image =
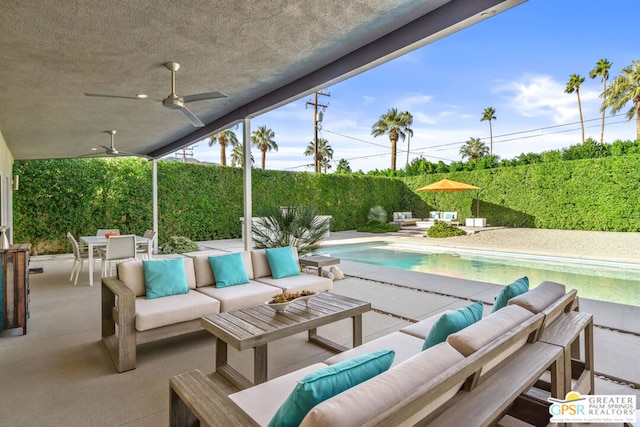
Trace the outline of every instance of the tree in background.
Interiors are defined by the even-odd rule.
[[[492,146],[493,142],[492,137],[492,120],[493,120],[497,119],[495,115],[496,111],[493,107],[487,107],[483,112],[482,116],[481,121],[487,121],[489,122],[490,130],[490,141],[489,154],[492,155]]]
[[[579,90],[581,85],[586,79],[577,74],[571,74],[569,81],[564,92],[570,94],[575,92],[577,94],[579,111],[579,115],[581,124],[582,134],[582,144],[585,140],[584,124],[583,117]]]
[[[388,110],[386,114],[381,115],[379,120],[373,125],[371,134],[376,137],[384,135],[388,135],[391,145],[391,168],[394,172],[396,169],[396,163],[397,143],[399,139],[404,141],[406,137],[410,123],[406,123],[409,116],[408,112],[399,113],[396,107]]]
[[[238,166],[243,168],[244,164],[244,154],[242,145],[235,145],[231,153],[231,166],[234,167]],[[253,153],[251,156],[251,167],[253,167],[254,161]]]
[[[318,159],[315,160],[320,164],[320,167],[324,168],[324,173],[327,173],[327,168],[331,167],[329,163],[333,158],[333,149],[325,138],[318,138]],[[306,156],[315,156],[315,142],[311,141],[305,150],[303,154]]]
[[[229,143],[233,147],[238,146],[239,142],[235,133],[231,130],[227,129],[210,137],[208,143],[209,147],[213,146],[217,142],[220,147],[220,162],[222,166],[226,166],[226,148]]]
[[[265,126],[260,126],[256,131],[252,132],[251,139],[252,143],[261,151],[261,167],[263,171],[265,168],[266,152],[273,150],[278,151],[278,147],[276,141],[274,140],[275,134],[273,130],[269,129]]]
[[[628,102],[632,101],[633,104],[627,113],[627,119],[631,120],[635,115],[636,119],[636,140],[640,140],[640,60],[634,60],[631,65],[621,70],[621,74],[615,78],[605,92],[603,108],[610,107],[613,115],[623,109]]]
[[[489,149],[484,142],[482,142],[480,138],[475,138],[471,137],[460,149],[459,155],[460,154],[464,160],[464,158],[468,158],[471,160],[476,160],[485,157],[489,153]]]
[[[606,59],[600,59],[597,63],[595,67],[591,70],[589,75],[591,79],[593,79],[600,76],[603,83],[603,91],[601,97],[603,97],[606,92],[607,88],[607,82],[609,75],[609,70],[613,64]],[[600,143],[604,143],[605,114],[605,110],[603,107],[602,112],[601,134]]]
[[[337,173],[341,174],[352,173],[352,171],[348,161],[344,158],[339,160],[336,170],[336,174]]]
[[[413,117],[408,111],[404,111],[406,112],[401,113],[403,117],[403,121],[406,123],[407,143],[407,156],[405,168],[408,167],[409,163],[410,149],[410,144],[411,138],[413,135],[412,122],[413,124]]]

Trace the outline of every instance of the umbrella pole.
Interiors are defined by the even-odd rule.
[[[476,218],[479,218],[479,190],[476,190]]]

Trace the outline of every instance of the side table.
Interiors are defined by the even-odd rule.
[[[564,395],[570,391],[576,391],[584,395],[593,393],[594,387],[593,316],[588,313],[573,311],[561,315],[549,326],[545,328],[539,340],[546,343],[562,347],[564,352],[565,375],[564,386]],[[584,347],[580,349],[580,335],[584,335]],[[582,351],[583,360],[579,357]]]
[[[340,263],[340,259],[338,258],[331,257],[319,255],[312,256],[304,257],[299,258],[299,261],[302,266],[308,266],[317,268],[317,275],[320,276],[322,275],[322,268],[327,266],[336,265]]]

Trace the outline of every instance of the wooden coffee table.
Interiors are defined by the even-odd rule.
[[[278,313],[265,304],[240,310],[215,314],[201,318],[202,327],[216,336],[216,371],[241,389],[267,381],[267,343],[301,332],[308,331],[309,341],[336,352],[346,351],[347,348],[317,335],[317,327],[352,317],[353,343],[354,347],[362,344],[362,314],[371,310],[371,303],[328,292],[321,292],[310,300],[308,306],[302,301],[296,301],[283,313]],[[228,344],[239,350],[254,349],[254,378],[252,382],[228,364]]]

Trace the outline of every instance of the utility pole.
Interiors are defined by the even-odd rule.
[[[315,172],[318,173],[321,171],[321,168],[318,150],[318,132],[319,128],[318,124],[322,121],[324,112],[329,105],[323,105],[318,103],[318,95],[321,95],[329,97],[330,95],[329,93],[325,93],[321,91],[314,92],[314,102],[308,101],[306,102],[305,107],[310,105],[314,106],[314,138],[315,152],[314,156]],[[320,112],[317,108],[321,108]]]

